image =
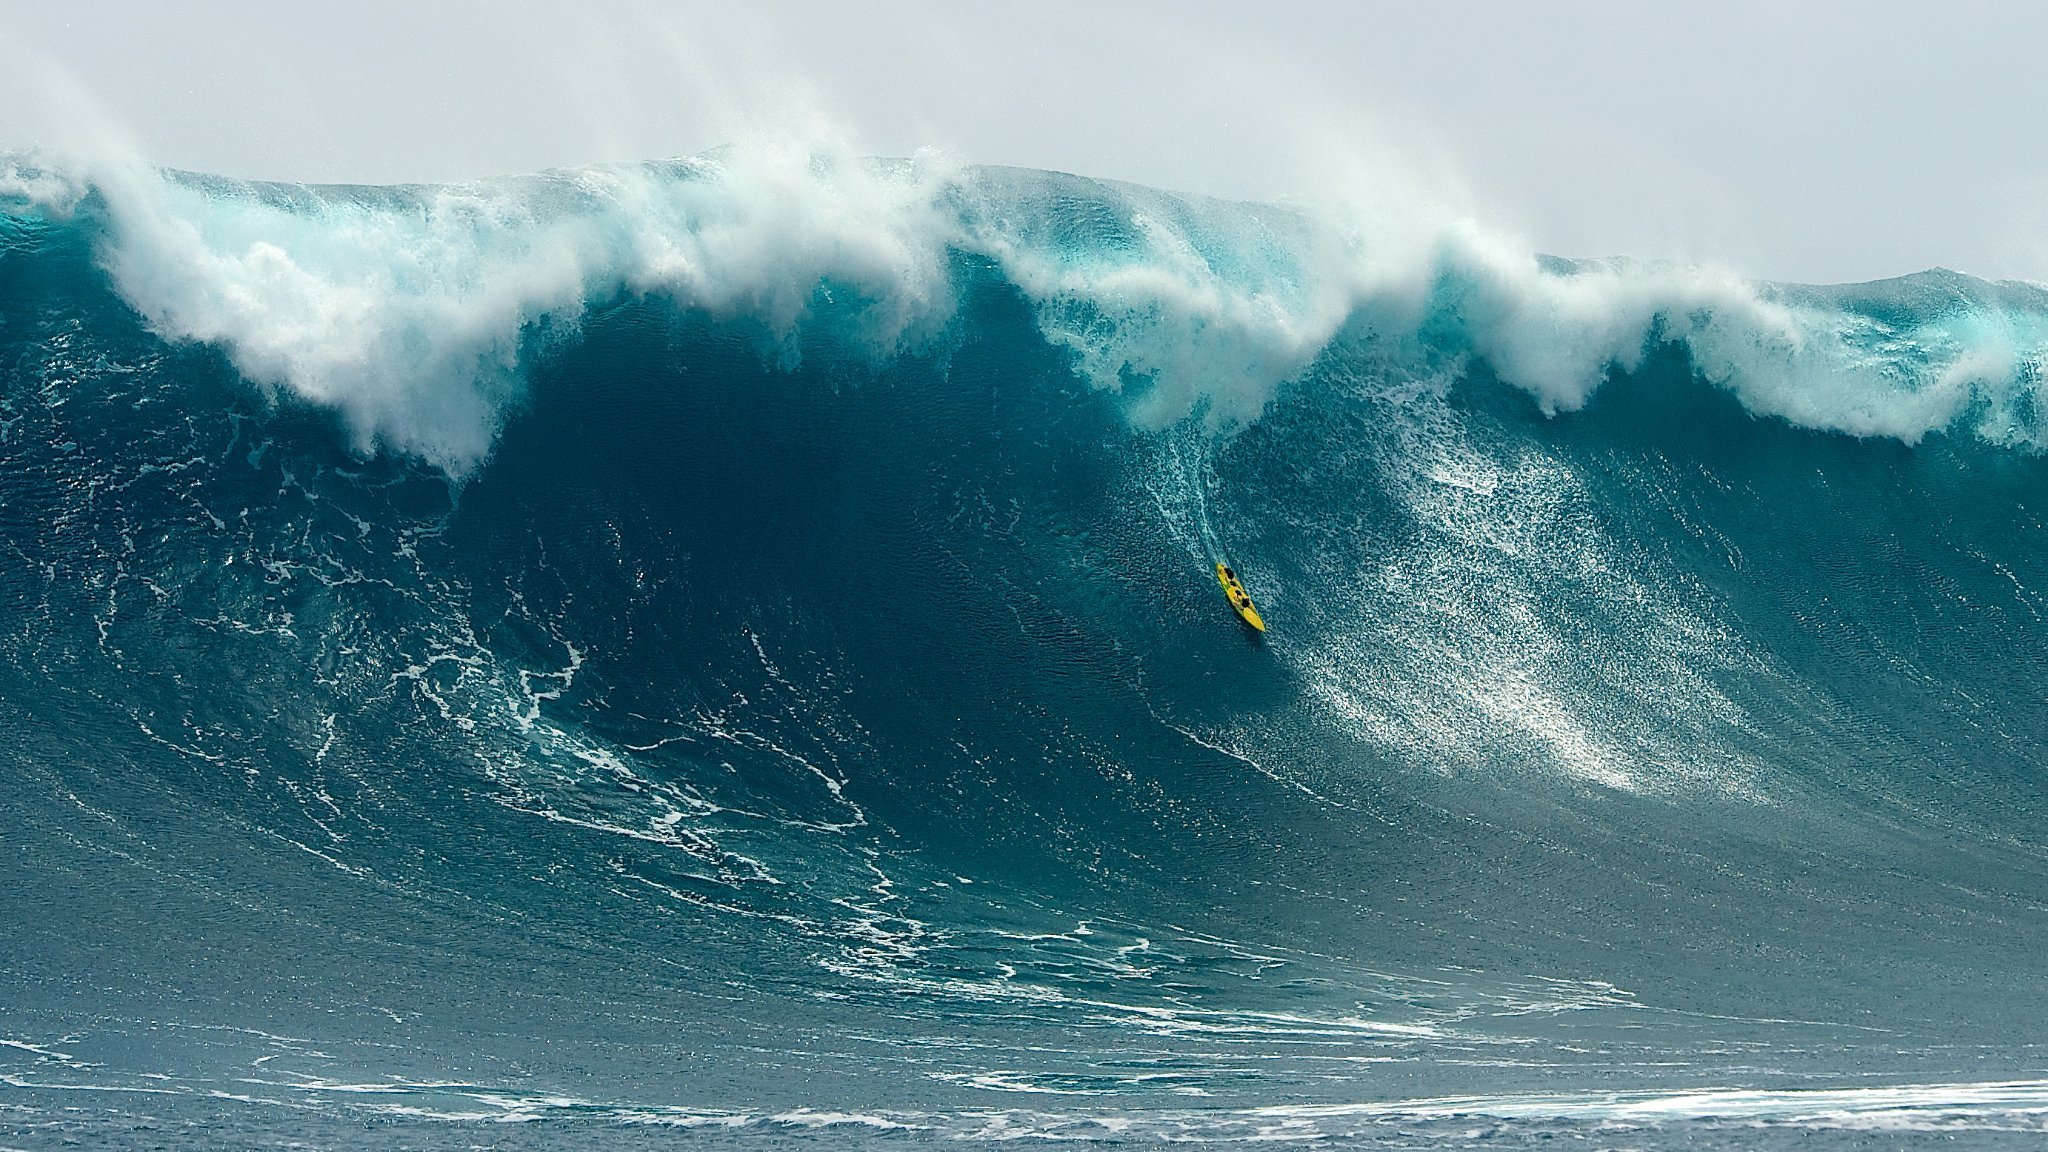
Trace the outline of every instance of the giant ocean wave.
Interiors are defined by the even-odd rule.
[[[408,1143],[467,1143],[472,1124],[518,1119],[534,1141],[966,1138],[1512,1140],[1678,1125],[1687,1140],[1832,1139],[1903,1126],[1996,1138],[2039,1130],[2043,755],[2047,293],[1939,271],[1856,287],[1757,284],[1716,270],[1537,256],[1473,223],[1340,206],[1230,204],[1051,173],[738,148],[688,160],[441,187],[310,187],[16,156],[0,164],[0,802],[8,816],[8,991],[0,1002],[1,1125],[19,1138],[212,1144],[315,1129],[344,1144],[395,1123]],[[1264,644],[1242,634],[1207,571],[1236,564],[1274,626]]]

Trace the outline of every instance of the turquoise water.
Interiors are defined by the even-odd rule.
[[[0,1143],[152,1147],[890,1146],[1045,1136],[1107,1144],[1282,1138],[1392,1147],[1887,1147],[1940,1134],[1963,1147],[2033,1147],[2048,1111],[2042,670],[2048,559],[2039,385],[2048,295],[1943,272],[1839,289],[1758,284],[1694,269],[1534,257],[1462,223],[1203,201],[1047,173],[736,153],[447,188],[300,188],[133,169],[0,168],[0,910]],[[1236,623],[1210,571],[1233,563],[1272,627],[1262,640]]]

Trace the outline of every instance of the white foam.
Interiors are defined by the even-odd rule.
[[[361,450],[390,447],[461,475],[485,458],[503,416],[520,393],[519,358],[525,343],[576,326],[588,301],[628,292],[668,294],[687,307],[754,318],[786,342],[804,319],[820,284],[831,283],[866,300],[864,333],[877,352],[894,352],[915,329],[946,315],[943,232],[926,222],[940,165],[931,158],[894,166],[822,161],[784,149],[755,149],[680,166],[591,169],[504,182],[406,190],[276,189],[181,177],[126,165],[101,166],[92,179],[109,206],[109,235],[100,256],[122,295],[165,337],[218,345],[246,377],[342,413]]]
[[[49,167],[47,161],[24,155],[0,156],[0,202],[18,201],[49,217],[60,218],[70,216],[87,190],[86,186],[63,170]]]
[[[1876,1087],[1773,1090],[1747,1089],[1709,1089],[1627,1093],[1536,1093],[1516,1095],[1450,1097],[1352,1105],[1286,1106],[1249,1110],[1246,1115],[1311,1119],[1366,1117],[1433,1119],[1478,1116],[1512,1119],[1580,1120],[1637,1124],[1684,1120],[1735,1120],[1823,1127],[1911,1127],[1935,1117],[1968,1115],[2018,1117],[2048,1115],[2048,1080],[1915,1084]]]
[[[1047,338],[1072,351],[1079,371],[1105,389],[1136,388],[1130,412],[1151,427],[1206,409],[1214,426],[1246,422],[1335,340],[1357,338],[1408,358],[1479,356],[1553,412],[1581,407],[1615,366],[1633,368],[1656,339],[1683,341],[1701,370],[1753,410],[1819,429],[1912,441],[1960,423],[1993,442],[2040,446],[2048,435],[2031,409],[2033,382],[2048,346],[2048,310],[1994,295],[1888,320],[1841,307],[1829,295],[1752,285],[1726,271],[1610,261],[1564,267],[1472,222],[1366,206],[1289,208],[1221,203],[1046,173],[960,168],[933,154],[898,162],[863,161],[800,142],[737,148],[679,163],[595,168],[487,183],[383,190],[262,186],[165,174],[127,159],[98,159],[72,170],[14,160],[0,170],[0,195],[61,214],[89,184],[108,206],[101,257],[121,295],[163,336],[218,345],[248,378],[342,414],[360,449],[393,448],[462,475],[480,462],[521,389],[520,356],[531,342],[575,328],[589,302],[640,292],[761,326],[786,364],[821,300],[859,319],[843,336],[885,357],[934,335],[954,313],[953,254],[991,260],[1027,297]]]

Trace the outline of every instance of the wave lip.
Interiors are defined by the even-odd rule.
[[[111,163],[74,175],[19,156],[0,166],[0,203],[11,213],[92,216],[101,263],[124,298],[164,337],[219,346],[248,379],[342,414],[360,451],[388,447],[464,476],[485,459],[507,411],[521,401],[523,362],[576,329],[591,306],[626,295],[656,296],[755,328],[785,366],[828,313],[837,337],[879,359],[931,345],[958,308],[962,260],[990,265],[1030,302],[1042,330],[1096,386],[1129,392],[1132,418],[1151,428],[1203,411],[1212,427],[1244,425],[1335,342],[1361,343],[1415,370],[1481,359],[1552,412],[1580,408],[1614,368],[1632,369],[1659,343],[1683,344],[1700,372],[1758,413],[1829,431],[1906,440],[1957,428],[1994,443],[2040,449],[2048,435],[2036,394],[2048,340],[2048,294],[2026,285],[1995,285],[1940,271],[1874,285],[1827,288],[1755,284],[1720,270],[1538,257],[1468,221],[1393,220],[1364,211],[1234,204],[1037,171],[956,166],[933,154],[900,161],[823,158],[792,148],[730,148],[687,160],[563,171],[466,185],[385,188],[257,184]]]

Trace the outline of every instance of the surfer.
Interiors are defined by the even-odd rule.
[[[1231,567],[1219,562],[1216,566],[1216,575],[1231,605],[1243,622],[1261,633],[1266,632],[1266,626],[1241,582]]]

